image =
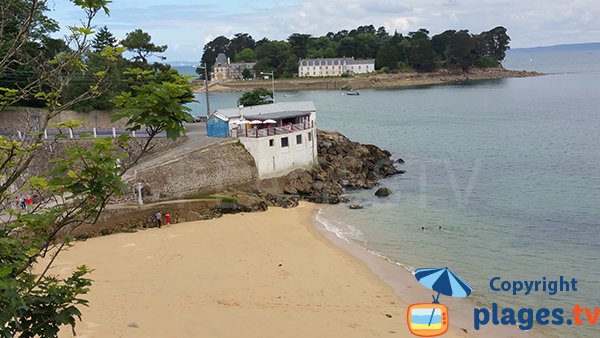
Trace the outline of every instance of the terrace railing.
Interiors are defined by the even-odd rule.
[[[234,129],[232,132],[232,137],[238,137],[257,138],[268,137],[277,135],[281,135],[310,129],[314,127],[314,121],[306,121],[308,122],[296,124],[278,127],[257,128],[245,129]]]

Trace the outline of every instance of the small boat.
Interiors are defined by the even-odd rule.
[[[345,95],[360,95],[360,93],[359,92],[352,89],[351,89],[345,93],[347,94]]]

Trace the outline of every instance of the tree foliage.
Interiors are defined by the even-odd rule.
[[[94,53],[100,53],[107,47],[117,47],[117,40],[111,32],[109,31],[107,26],[102,26],[95,35],[92,44],[92,49]]]
[[[146,64],[148,63],[148,57],[154,56],[158,53],[162,53],[166,51],[167,45],[158,46],[151,42],[151,35],[145,32],[140,29],[135,30],[126,34],[126,38],[121,41],[121,44],[134,54],[133,60],[139,62]],[[161,56],[157,56],[157,57],[164,61],[165,57]]]
[[[352,57],[359,59],[375,59],[376,69],[386,68],[392,71],[411,69],[418,71],[428,71],[448,67],[466,70],[475,65],[496,66],[503,60],[510,41],[505,28],[500,26],[479,34],[472,34],[465,30],[449,30],[433,36],[424,28],[404,35],[396,32],[390,35],[383,26],[376,29],[373,25],[364,25],[351,30],[341,30],[336,33],[330,32],[323,36],[314,36],[298,33],[291,34],[286,41],[275,41],[265,38],[258,41],[251,47],[252,43],[247,43],[245,49],[240,49],[240,40],[253,42],[252,37],[245,33],[236,34],[232,40],[222,35],[205,45],[202,61],[212,67],[218,53],[224,53],[237,61],[246,61],[255,60],[249,50],[253,50],[256,62],[255,72],[274,71],[276,77],[292,77],[297,73],[299,58],[319,58]]]
[[[5,34],[0,41],[0,76],[13,76],[17,67],[25,67],[32,75],[30,81],[18,86],[0,86],[0,115],[7,106],[35,100],[43,104],[43,109],[34,111],[24,107],[23,115],[36,115],[40,118],[39,125],[23,131],[23,138],[0,135],[0,337],[56,337],[61,326],[68,325],[75,329],[76,320],[81,318],[80,307],[88,305],[84,297],[91,285],[89,274],[92,270],[85,266],[77,267],[72,273],[55,276],[49,273],[51,266],[59,254],[71,244],[73,231],[86,224],[94,224],[112,196],[120,195],[125,187],[121,179],[122,175],[140,159],[141,153],[132,153],[128,137],[85,140],[61,140],[60,136],[69,128],[77,128],[78,121],[67,121],[51,124],[62,131],[57,140],[45,140],[41,133],[60,112],[104,94],[111,67],[121,60],[123,49],[107,45],[97,55],[92,52],[93,19],[100,13],[108,13],[108,0],[71,0],[75,5],[83,10],[84,16],[80,26],[69,27],[71,33],[50,52],[47,34],[56,30],[52,20],[45,16],[46,1],[7,0],[0,4],[3,15],[0,34]],[[131,128],[150,128],[154,133],[140,146],[144,150],[149,149],[154,136],[163,131],[173,138],[182,134],[181,122],[189,119],[181,105],[189,100],[190,94],[186,89],[187,81],[174,75],[172,70],[166,69],[153,79],[134,85],[148,97],[158,96],[165,102],[155,102],[165,110],[160,115],[154,107],[151,113],[124,111],[119,115],[127,119]],[[25,194],[37,195],[37,201],[28,210],[19,210],[14,202],[16,197]],[[64,95],[67,86],[77,84],[79,74],[90,73],[90,81],[78,84],[81,90],[67,99]],[[91,55],[100,58],[94,67],[90,65]],[[39,48],[45,53],[32,53],[32,48]],[[41,161],[40,155],[44,155],[51,160]],[[118,160],[123,160],[121,166],[114,165]]]
[[[179,75],[176,71],[171,71],[166,74],[162,72],[151,71],[135,68],[124,72],[130,77],[128,81],[132,84],[131,91],[125,92],[115,97],[114,102],[120,110],[112,116],[115,121],[124,117],[128,119],[127,125],[129,130],[136,131],[145,128],[149,135],[155,135],[164,130],[169,138],[175,139],[185,132],[183,122],[194,122],[193,118],[190,114],[191,108],[184,105],[195,100],[187,77]]]
[[[264,88],[257,88],[250,91],[246,92],[240,97],[238,101],[238,105],[246,106],[253,106],[257,105],[273,103],[273,92]]]

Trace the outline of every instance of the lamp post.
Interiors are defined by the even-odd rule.
[[[209,101],[208,82],[208,68],[206,64],[204,63],[205,64],[201,64],[196,68],[204,69],[205,77],[205,91],[206,99],[207,115],[207,119],[210,115],[210,105]]]
[[[273,103],[275,102],[275,98],[274,81],[274,73],[273,71],[269,73],[267,72],[262,72],[259,74],[264,75],[270,75],[270,76],[272,80],[272,89],[273,99]]]

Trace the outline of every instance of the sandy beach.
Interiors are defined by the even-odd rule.
[[[406,326],[406,307],[391,287],[370,270],[377,267],[360,260],[331,242],[313,224],[317,204],[302,203],[299,207],[291,209],[272,208],[265,212],[230,215],[217,219],[177,224],[166,227],[100,237],[77,243],[58,258],[53,273],[67,273],[76,266],[84,263],[93,268],[94,285],[87,297],[91,306],[83,309],[83,321],[77,325],[78,337],[372,337],[376,336],[412,337]],[[468,337],[455,326],[444,337]],[[425,302],[428,298],[428,291],[424,289],[417,292]],[[398,282],[409,288],[414,287],[400,276]],[[68,328],[61,332],[61,337],[73,336]],[[383,259],[373,257],[382,265]]]

